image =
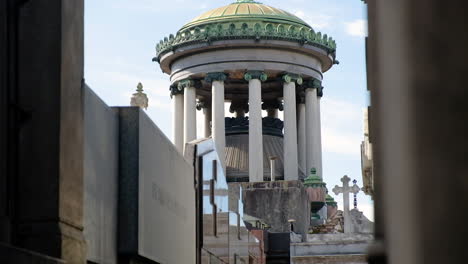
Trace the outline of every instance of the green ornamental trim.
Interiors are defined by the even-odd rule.
[[[189,79],[186,79],[179,81],[177,85],[178,90],[183,90],[186,88],[193,87],[198,89],[202,87],[201,81],[199,80]]]
[[[304,87],[306,89],[312,88],[313,89],[317,89],[317,96],[322,97],[323,97],[323,91],[324,87],[322,85],[322,81],[317,79],[310,79],[312,80],[308,80]]]
[[[274,22],[254,21],[247,21],[245,22],[220,23],[195,26],[178,32],[175,36],[172,34],[159,42],[156,46],[156,56],[153,60],[159,60],[160,56],[165,53],[176,50],[178,48],[194,44],[205,43],[209,44],[214,41],[248,39],[257,40],[284,40],[299,43],[302,45],[308,44],[325,50],[334,57],[336,56],[336,41],[324,34],[316,32],[312,29],[305,26],[299,26]]]
[[[327,194],[326,197],[326,203],[328,206],[337,207],[337,203],[331,195]]]
[[[208,73],[205,77],[205,81],[209,83],[212,83],[214,81],[225,81],[227,79],[228,75],[226,73],[220,72],[214,72],[212,73]]]
[[[244,79],[247,81],[249,81],[253,79],[258,79],[263,82],[267,80],[268,77],[267,74],[262,71],[247,71],[244,75]]]
[[[284,75],[283,74],[282,78],[284,82],[288,83],[292,82],[296,82],[299,85],[303,84],[303,80],[301,76],[296,74],[288,73]]]
[[[310,175],[304,180],[304,184],[306,187],[310,187],[314,188],[319,187],[325,187],[326,185],[318,175],[317,176],[316,169],[312,167]]]
[[[179,90],[182,90],[189,87],[195,87],[195,81],[191,79],[186,79],[181,81],[180,81],[177,86]]]
[[[171,98],[176,95],[183,94],[183,89],[179,89],[177,84],[172,84],[169,89],[170,91],[170,96]]]

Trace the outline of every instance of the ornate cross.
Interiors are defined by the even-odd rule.
[[[357,194],[360,190],[360,188],[354,182],[353,186],[349,186],[350,179],[346,174],[341,180],[343,184],[343,186],[341,187],[337,185],[331,190],[338,196],[341,192],[343,195],[343,199],[344,207],[343,211],[344,221],[344,232],[347,233],[351,233],[351,229],[352,229],[350,220],[349,211],[349,195],[350,193]]]

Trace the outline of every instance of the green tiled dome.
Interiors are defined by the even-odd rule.
[[[307,23],[298,17],[288,12],[251,0],[237,0],[237,1],[229,5],[214,9],[204,13],[182,27],[181,31],[187,28],[208,24],[217,23],[223,23],[230,22],[234,23],[238,22],[242,23],[243,22],[249,23],[254,22],[275,23],[279,23],[293,25],[299,27],[304,27],[311,28]]]
[[[336,42],[326,34],[314,31],[311,26],[298,17],[288,12],[256,2],[252,0],[239,0],[229,5],[206,12],[185,25],[174,35],[172,34],[159,42],[156,46],[156,56],[153,60],[158,61],[162,54],[176,50],[180,47],[196,44],[211,43],[215,41],[236,40],[277,40],[293,42],[302,45],[314,46],[324,50],[335,59],[336,53]]]

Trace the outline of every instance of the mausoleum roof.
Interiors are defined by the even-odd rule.
[[[183,26],[181,30],[194,26],[198,26],[206,24],[225,22],[232,22],[230,23],[243,22],[249,23],[256,22],[264,22],[283,23],[300,27],[313,28],[297,16],[283,10],[250,0],[237,0],[237,1],[229,5],[217,8],[206,12],[197,17],[190,22]]]
[[[333,62],[335,62],[336,50],[336,42],[330,37],[319,32],[315,32],[313,28],[300,18],[286,11],[256,2],[252,0],[239,0],[228,5],[208,11],[202,14],[183,26],[175,35],[172,34],[159,42],[156,47],[156,57],[153,59],[159,62],[162,54],[173,52],[176,53],[179,48],[196,45],[194,46],[206,44],[210,46],[213,42],[220,41],[245,40],[275,40],[293,42],[293,46],[301,45],[309,47],[313,46],[325,51],[326,55],[331,55]]]

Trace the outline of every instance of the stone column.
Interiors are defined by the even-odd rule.
[[[211,135],[211,122],[212,114],[211,107],[211,103],[206,100],[209,100],[205,98],[200,100],[199,101],[197,105],[197,110],[202,110],[204,115],[204,136],[205,138],[209,138]]]
[[[220,72],[213,73],[208,73],[205,78],[206,82],[212,83],[212,136],[222,164],[224,171],[226,170],[225,163],[225,129],[224,96],[224,82],[227,78],[227,74]]]
[[[298,160],[297,143],[296,102],[295,87],[296,81],[298,84],[302,84],[302,79],[300,76],[293,74],[287,74],[283,76],[284,85],[283,83],[284,116],[284,150],[283,154],[284,158],[284,176],[285,180],[298,180]]]
[[[315,128],[315,133],[317,136],[313,138],[317,141],[314,145],[317,147],[317,155],[318,157],[317,162],[318,162],[317,169],[319,175],[323,180],[323,173],[322,154],[322,150],[321,129],[321,119],[320,102],[323,95],[323,87],[320,85],[321,86],[317,88],[317,94],[318,98],[317,99],[316,109],[315,113],[316,115],[315,119],[317,123],[317,125]]]
[[[307,171],[306,160],[306,118],[305,120],[306,113],[305,98],[303,94],[302,94],[298,97],[299,103],[298,101],[297,109],[298,113],[297,114],[298,118],[297,122],[298,130],[298,156],[299,164],[300,168],[304,171],[306,177],[307,177],[310,171]]]
[[[174,84],[171,88],[171,95],[173,102],[172,131],[173,137],[173,142],[177,150],[181,153],[183,153],[184,141],[184,133],[183,135],[184,129],[184,101],[183,90],[179,90]]]
[[[249,82],[249,158],[249,182],[263,182],[263,145],[262,122],[262,114],[261,85],[261,81],[266,81],[267,76],[264,72],[258,71],[250,71],[245,74],[244,78]]]
[[[307,87],[305,91],[306,109],[306,129],[307,133],[306,144],[306,160],[307,158],[306,166],[308,173],[312,168],[316,168],[317,174],[320,178],[323,178],[322,172],[321,157],[321,150],[320,135],[321,127],[319,113],[317,113],[319,108],[318,103],[318,90],[321,86],[321,82],[317,80],[313,80],[308,82]]]
[[[184,127],[183,132],[183,148],[185,154],[185,147],[187,143],[196,139],[196,94],[195,81],[188,79],[178,82],[178,90],[184,90],[184,112],[183,123]]]
[[[204,118],[205,116],[204,123],[204,135],[206,139],[212,135],[211,126],[212,113],[211,106],[208,107],[204,108],[203,107]]]

